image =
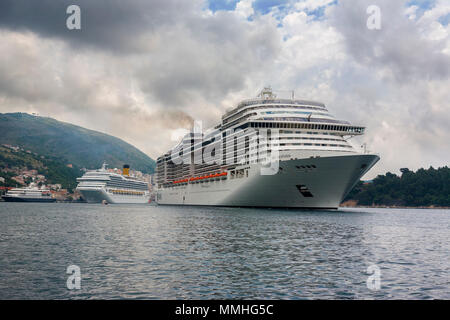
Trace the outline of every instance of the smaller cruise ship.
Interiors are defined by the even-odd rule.
[[[46,189],[40,189],[34,185],[30,185],[30,187],[24,188],[15,188],[8,190],[6,194],[2,196],[3,200],[7,202],[54,202],[57,200],[54,198],[52,198],[50,190]]]
[[[149,184],[129,175],[129,165],[124,165],[123,168],[122,174],[120,174],[108,171],[106,162],[100,169],[87,171],[83,176],[76,179],[79,183],[76,189],[80,192],[84,199],[89,203],[121,203],[125,204],[142,203],[148,203],[150,198]]]

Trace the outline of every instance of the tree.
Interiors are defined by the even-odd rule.
[[[436,169],[432,167],[425,169],[421,168],[415,172],[405,168],[400,168],[401,176],[388,172],[384,175],[377,176],[371,183],[365,184],[360,181],[344,200],[356,200],[359,205],[376,205],[419,206],[450,206],[450,169],[446,166],[441,168]]]

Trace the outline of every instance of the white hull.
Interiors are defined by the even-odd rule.
[[[220,206],[257,207],[312,208],[336,209],[345,196],[365,173],[380,159],[377,155],[362,154],[331,156],[280,161],[279,166],[283,169],[276,175],[261,175],[259,164],[243,165],[239,167],[248,168],[248,177],[231,179],[229,175],[226,179],[200,183],[190,183],[185,185],[157,190],[156,200],[158,204],[167,205],[197,205]],[[301,187],[306,189],[306,196],[299,191]],[[311,168],[300,168],[307,165]],[[309,191],[312,196],[308,196]]]
[[[76,188],[82,195],[85,200],[89,203],[100,203],[104,200],[111,204],[130,204],[149,203],[149,195],[142,196],[136,195],[122,195],[114,194],[107,192],[101,188]]]

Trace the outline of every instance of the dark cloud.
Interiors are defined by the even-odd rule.
[[[144,50],[146,46],[145,34],[153,32],[162,26],[176,24],[179,18],[190,14],[202,1],[158,0],[129,0],[125,1],[119,0],[41,0],[37,1],[19,0],[1,0],[0,5],[0,27],[12,30],[28,30],[39,34],[45,37],[54,37],[62,39],[75,46],[86,46],[112,50],[116,53]],[[66,26],[66,20],[69,16],[66,12],[67,7],[73,4],[78,5],[81,9],[81,30],[68,30]]]
[[[213,16],[195,17],[189,17],[181,22],[179,27],[173,27],[170,32],[165,33],[163,28],[165,42],[159,45],[143,62],[137,72],[143,90],[168,107],[188,104],[200,96],[204,99],[217,102],[230,92],[241,90],[249,76],[275,59],[280,50],[281,39],[274,24],[261,22],[257,28],[232,13],[224,12],[218,12]]]
[[[207,14],[203,11],[204,1],[164,0],[94,0],[29,1],[23,0],[5,0],[0,3],[0,28],[21,32],[30,31],[37,34],[44,39],[58,39],[71,46],[74,53],[83,52],[75,49],[79,47],[109,52],[111,55],[134,59],[134,63],[121,62],[123,68],[132,68],[139,81],[139,86],[151,100],[155,100],[169,107],[178,107],[188,100],[196,100],[198,96],[211,100],[220,98],[230,92],[242,89],[249,74],[261,67],[267,62],[274,59],[280,47],[280,42],[275,25],[263,22],[258,28],[231,12],[218,12],[213,15]],[[67,30],[66,25],[66,8],[72,4],[77,4],[81,7],[82,30]],[[11,92],[17,88],[7,76],[10,72],[6,72],[0,81],[5,81],[3,89]],[[32,90],[26,95],[43,94]],[[26,67],[29,61],[29,56],[24,62]],[[114,64],[113,69],[121,67]]]
[[[423,78],[436,79],[448,78],[450,74],[450,56],[442,53],[444,42],[434,41],[421,36],[415,23],[405,15],[406,6],[404,1],[378,0],[367,0],[353,1],[345,0],[339,2],[339,6],[334,7],[331,23],[343,36],[349,53],[360,63],[370,67],[372,65],[375,69],[381,67],[390,69],[397,80],[402,81],[413,81],[419,77]],[[367,28],[367,20],[369,16],[366,11],[370,5],[377,5],[381,11],[381,30],[371,30]]]

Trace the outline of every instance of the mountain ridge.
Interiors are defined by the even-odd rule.
[[[97,131],[84,128],[70,123],[59,121],[52,118],[33,115],[26,113],[17,112],[15,113],[0,113],[0,140],[2,144],[16,145],[45,156],[59,157],[81,168],[95,169],[100,167],[105,160],[111,167],[121,168],[124,163],[129,164],[133,169],[148,173],[154,173],[155,161],[135,147],[119,138]]]

